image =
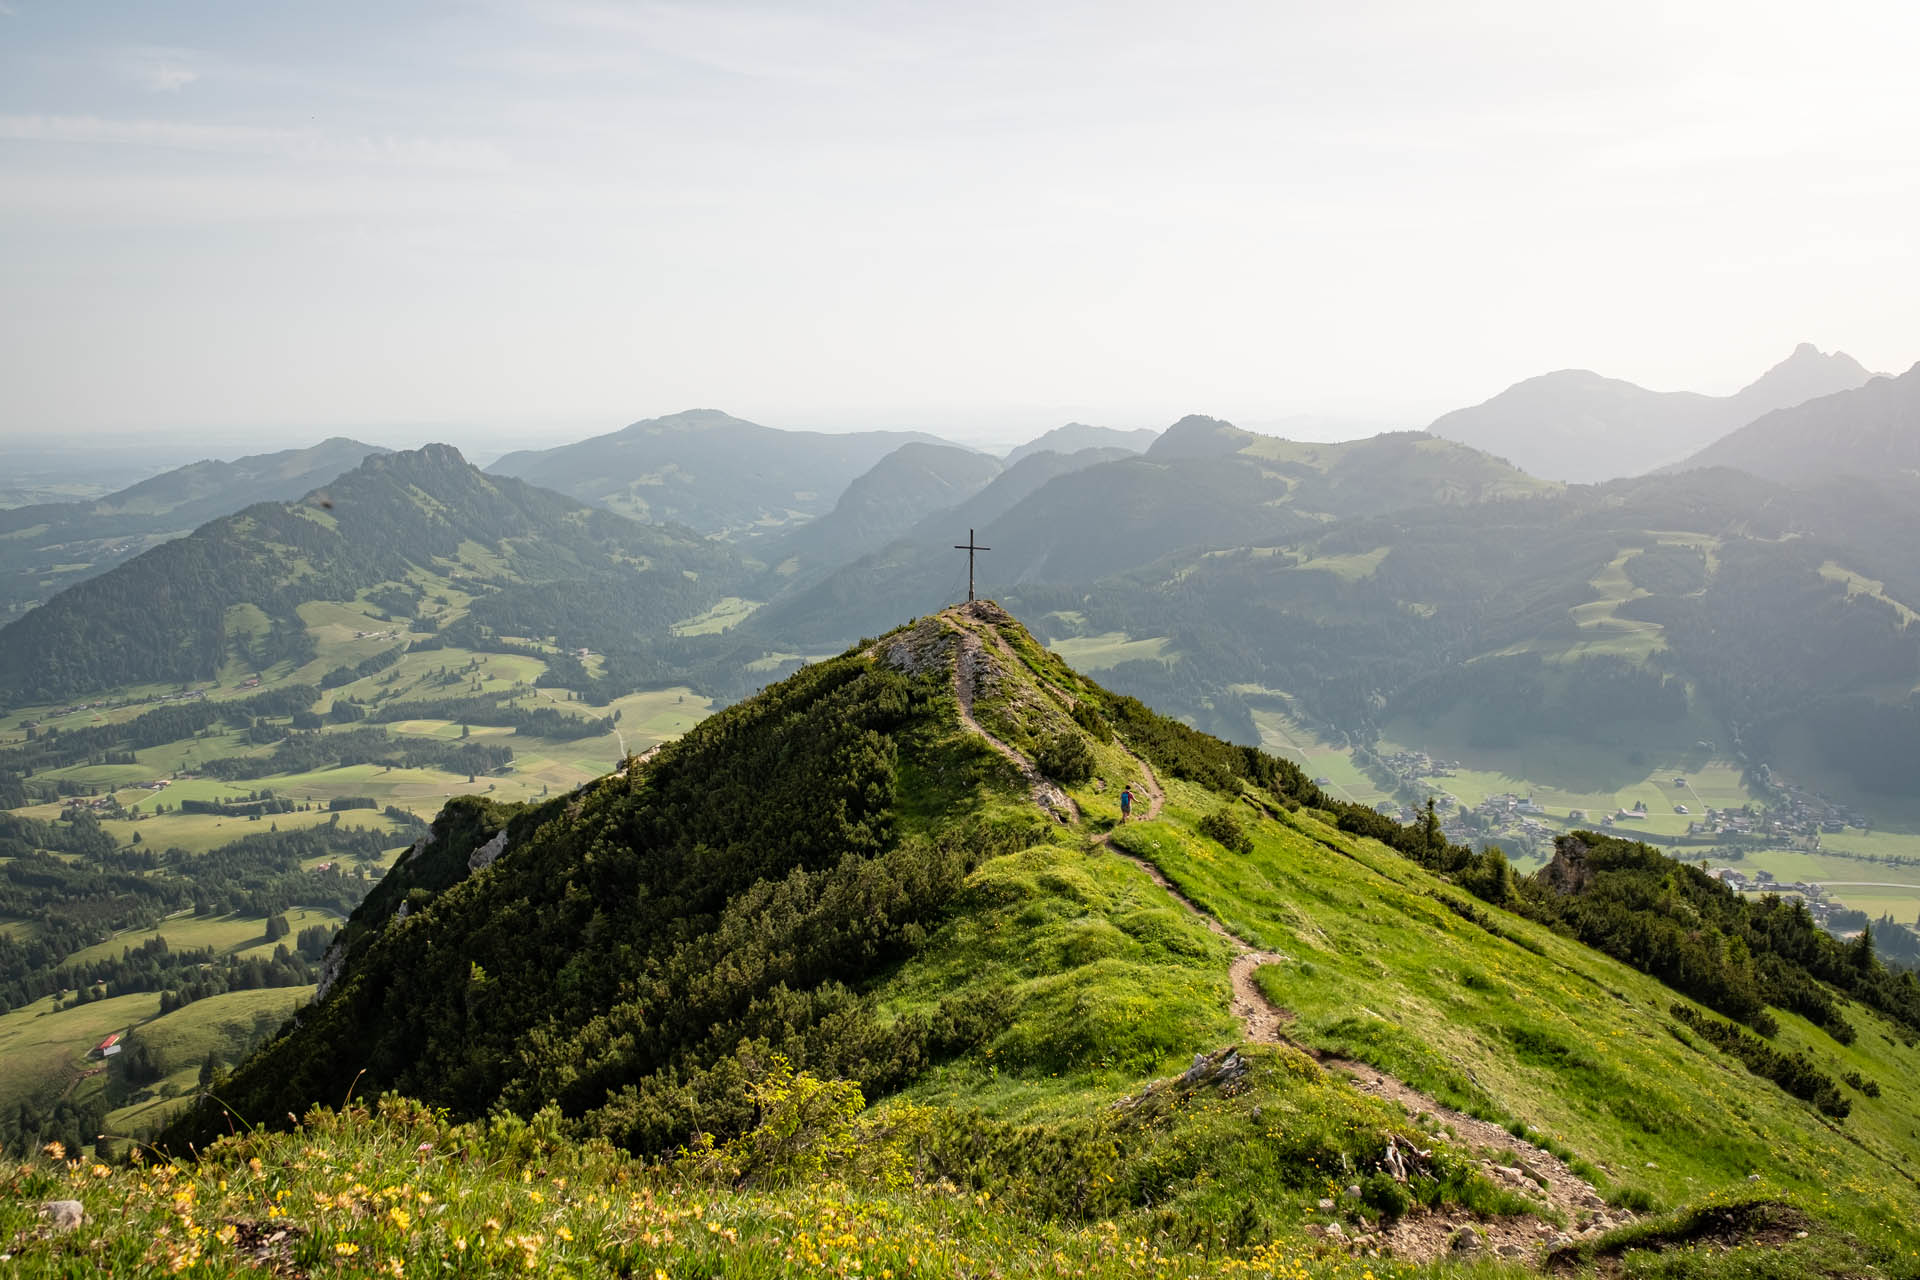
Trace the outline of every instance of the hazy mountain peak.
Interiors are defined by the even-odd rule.
[[[1149,429],[1123,430],[1072,422],[1051,430],[1009,452],[1004,460],[1009,466],[1035,453],[1051,451],[1062,454],[1072,454],[1088,448],[1119,448],[1136,454],[1147,451],[1160,434]]]
[[[1168,428],[1147,451],[1147,456],[1156,459],[1227,456],[1238,452],[1256,438],[1255,434],[1224,420],[1201,414],[1189,414]]]
[[[1735,400],[1760,402],[1753,416],[1862,385],[1873,375],[1848,354],[1838,351],[1823,353],[1813,343],[1801,342],[1791,354],[1737,394]]]
[[[1868,376],[1863,384],[1816,396],[1761,415],[1675,466],[1675,470],[1725,465],[1789,485],[1840,475],[1879,476],[1920,469],[1920,362],[1898,377]],[[1825,356],[1814,353],[1821,369],[1833,369],[1837,359],[1858,370],[1859,366],[1841,353]],[[1784,364],[1769,372],[1763,383],[1788,366]]]
[[[1566,369],[1525,379],[1483,403],[1443,415],[1432,424],[1432,433],[1491,452],[1540,477],[1575,482],[1593,482],[1650,472],[1672,463],[1763,414],[1864,384],[1871,375],[1844,352],[1822,353],[1812,343],[1802,343],[1786,358],[1733,396],[1711,396],[1689,391],[1659,392],[1585,369]]]

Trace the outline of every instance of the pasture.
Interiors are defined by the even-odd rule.
[[[1180,659],[1179,653],[1167,651],[1172,642],[1169,637],[1152,637],[1135,640],[1125,632],[1114,631],[1094,635],[1058,638],[1049,642],[1047,647],[1059,654],[1076,670],[1089,673],[1109,669],[1124,662],[1137,660],[1157,661],[1170,665]]]
[[[171,951],[211,948],[219,955],[237,954],[243,956],[254,953],[270,956],[277,943],[266,939],[266,917],[233,915],[199,917],[184,912],[167,918],[150,929],[121,931],[107,940],[74,953],[65,963],[77,964],[117,958],[126,949],[136,948],[156,936],[165,938]],[[330,912],[308,908],[293,908],[284,913],[291,928],[288,943],[304,928],[319,924],[338,924],[342,918]]]
[[[670,629],[672,634],[678,636],[691,636],[721,634],[747,619],[763,603],[730,596],[723,598],[704,612],[676,623]]]
[[[110,1033],[124,1030],[156,1014],[160,1000],[159,993],[132,993],[53,1012],[53,997],[45,997],[0,1015],[0,1062],[6,1065],[0,1073],[0,1107],[16,1105],[55,1084],[76,1082],[90,1065],[85,1054]]]

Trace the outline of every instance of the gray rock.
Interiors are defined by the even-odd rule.
[[[76,1200],[56,1200],[42,1203],[39,1209],[40,1216],[49,1219],[54,1230],[64,1232],[76,1229],[85,1221],[85,1212],[83,1204]]]
[[[1451,1249],[1457,1253],[1468,1253],[1478,1251],[1484,1247],[1484,1241],[1478,1232],[1471,1226],[1464,1226],[1454,1235],[1451,1242]]]
[[[1317,1203],[1317,1207],[1320,1211],[1329,1212],[1335,1208],[1335,1200],[1322,1198]]]
[[[317,1004],[325,999],[344,972],[346,959],[345,932],[334,937],[323,957],[318,978],[318,986],[312,1003]]]
[[[491,839],[474,850],[469,857],[469,872],[477,871],[490,865],[506,850],[508,832],[504,827]]]
[[[1519,1245],[1510,1243],[1499,1246],[1495,1251],[1499,1256],[1511,1259],[1525,1258],[1528,1251]]]
[[[1357,1184],[1351,1184],[1346,1189],[1347,1196],[1354,1198],[1358,1198],[1361,1193],[1361,1187]]]

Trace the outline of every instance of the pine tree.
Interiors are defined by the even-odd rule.
[[[1847,958],[1856,971],[1864,973],[1875,969],[1878,963],[1876,957],[1871,924],[1863,924],[1861,931],[1847,946]]]

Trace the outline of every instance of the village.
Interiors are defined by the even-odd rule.
[[[1454,777],[1466,766],[1414,749],[1377,754],[1360,750],[1354,756],[1384,783],[1390,777],[1396,799],[1378,802],[1377,811],[1402,823],[1414,821],[1430,795],[1447,839],[1480,847],[1498,841],[1514,852],[1543,856],[1554,835],[1582,827],[1615,832],[1663,845],[1748,844],[1819,852],[1821,836],[1869,826],[1865,816],[1812,790],[1780,779],[1764,763],[1755,770],[1756,791],[1773,798],[1772,804],[1718,808],[1702,805],[1684,773],[1661,779],[1661,788],[1675,793],[1670,813],[1689,819],[1684,834],[1648,828],[1658,812],[1643,799],[1610,810],[1572,807],[1555,814],[1530,794],[1506,792],[1488,796],[1471,807],[1433,782]]]

